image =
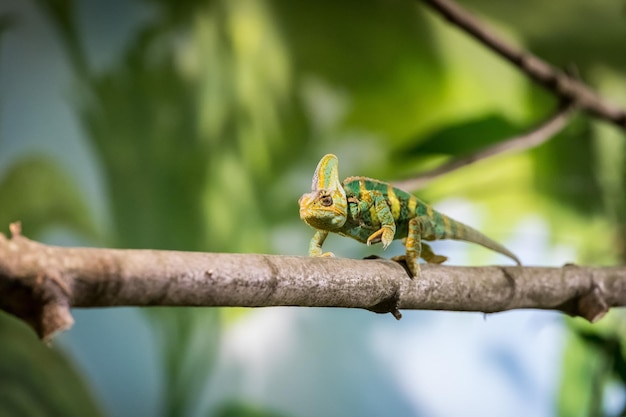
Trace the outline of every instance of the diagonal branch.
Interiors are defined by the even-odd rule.
[[[626,130],[626,111],[608,102],[585,84],[561,70],[557,69],[538,57],[515,47],[499,37],[475,17],[452,0],[422,0],[422,2],[453,24],[513,64],[537,83],[563,100],[575,102],[577,106],[595,116],[609,121]]]
[[[26,321],[44,340],[73,324],[70,307],[143,306],[238,306],[247,307],[292,306],[360,308],[381,313],[390,312],[399,319],[399,309],[422,309],[494,312],[524,308],[553,309],[594,321],[603,316],[611,306],[626,306],[626,268],[568,266],[560,268],[520,267],[460,267],[424,265],[421,277],[412,280],[398,263],[387,260],[359,260],[252,254],[199,253],[149,250],[125,250],[82,248],[66,248],[43,245],[21,236],[19,227],[13,224],[11,240],[0,234],[0,308]]]
[[[420,174],[413,178],[400,181],[396,181],[392,184],[401,189],[409,191],[415,191],[424,188],[435,179],[441,176],[484,159],[500,154],[518,152],[536,147],[544,143],[565,127],[574,110],[574,106],[566,104],[560,108],[557,112],[536,128],[528,133],[507,139],[468,155],[459,157],[451,160],[433,169]]]

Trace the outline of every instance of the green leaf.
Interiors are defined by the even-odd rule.
[[[488,113],[479,117],[467,119],[459,123],[448,125],[425,136],[411,140],[412,145],[396,152],[398,158],[408,158],[430,154],[442,154],[456,156],[470,153],[507,139],[512,136],[521,133],[520,129],[499,113]]]
[[[18,416],[22,417],[51,416],[77,417],[90,416],[96,417],[103,415],[81,377],[62,353],[43,344],[26,325],[10,315],[0,311],[0,388],[0,417]]]
[[[274,410],[269,410],[245,401],[230,400],[225,402],[219,406],[211,414],[212,417],[286,417],[287,415],[283,413],[279,413]]]
[[[65,227],[87,237],[96,238],[97,234],[89,213],[87,206],[74,182],[59,166],[49,159],[42,157],[32,156],[20,160],[11,166],[8,171],[0,179],[0,227],[5,228],[10,222],[22,221],[24,233],[30,236],[37,236],[46,228],[53,225]]]

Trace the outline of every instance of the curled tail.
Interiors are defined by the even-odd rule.
[[[462,223],[454,220],[440,213],[436,213],[441,217],[441,223],[445,226],[437,231],[437,239],[449,239],[465,241],[478,244],[493,251],[497,252],[510,258],[515,261],[518,265],[521,265],[520,259],[510,251],[502,245],[473,228]]]

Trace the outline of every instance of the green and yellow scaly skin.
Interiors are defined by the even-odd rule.
[[[394,239],[405,239],[406,254],[403,258],[413,276],[419,276],[419,267],[418,260],[421,256],[426,262],[439,264],[448,259],[444,256],[436,255],[423,240],[453,239],[476,243],[509,257],[519,264],[518,258],[503,246],[470,227],[454,220],[440,213],[414,196],[387,183],[364,177],[348,177],[341,184],[338,174],[338,160],[335,155],[329,154],[321,159],[314,174],[312,184],[312,192],[305,194],[299,199],[300,218],[317,230],[309,245],[309,256],[335,256],[329,252],[323,253],[322,245],[329,232],[347,236],[369,245],[381,242],[386,249]]]

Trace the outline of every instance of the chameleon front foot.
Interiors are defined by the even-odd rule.
[[[367,245],[369,246],[376,243],[382,242],[384,250],[390,245],[394,238],[395,232],[395,228],[384,226],[369,236],[367,240]]]

